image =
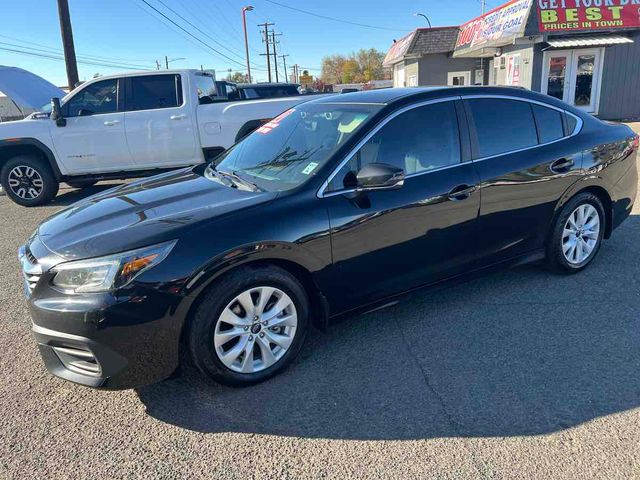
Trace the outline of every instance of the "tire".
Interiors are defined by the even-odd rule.
[[[39,157],[28,155],[11,158],[5,163],[0,172],[0,181],[7,196],[17,204],[28,207],[36,206],[48,203],[58,194],[59,183],[56,179],[49,165]]]
[[[69,180],[65,182],[66,184],[73,188],[80,189],[88,188],[94,186],[97,182],[97,180]]]
[[[304,288],[291,274],[275,265],[237,268],[219,279],[205,292],[193,315],[186,340],[191,359],[201,372],[220,383],[232,386],[245,386],[264,381],[282,371],[297,357],[305,341],[309,323],[309,300]],[[236,299],[241,295],[249,309],[256,308],[256,316],[252,317]],[[265,297],[266,304],[263,312],[259,307],[261,296]],[[277,317],[273,317],[285,303],[287,305]],[[234,327],[223,320],[233,321]],[[278,343],[269,343],[273,339]],[[226,356],[226,363],[221,359]]]
[[[595,258],[602,244],[606,225],[606,217],[603,205],[599,198],[591,193],[585,192],[577,195],[565,205],[556,220],[547,243],[546,263],[549,268],[557,273],[572,274],[584,270]],[[582,210],[582,219],[579,215]],[[597,216],[597,227],[592,225],[596,225]]]

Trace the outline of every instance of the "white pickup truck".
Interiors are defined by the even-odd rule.
[[[167,70],[100,77],[84,83],[61,99],[52,98],[50,113],[37,113],[19,121],[0,123],[0,181],[8,197],[20,205],[33,206],[51,201],[57,194],[60,181],[79,188],[92,185],[100,180],[139,177],[170,169],[201,163],[213,158],[264,123],[291,107],[309,99],[305,96],[233,101],[220,96],[219,85],[211,74],[195,70]]]

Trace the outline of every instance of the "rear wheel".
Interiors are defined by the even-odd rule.
[[[50,168],[48,164],[38,157],[30,156],[19,156],[11,159],[5,163],[0,172],[0,181],[4,189],[7,196],[13,200],[17,204],[30,207],[40,205],[51,201],[56,195],[59,188],[59,184]]]
[[[218,382],[236,386],[248,385],[265,380],[279,372],[292,362],[301,350],[307,331],[309,312],[309,302],[305,290],[295,278],[283,269],[273,266],[243,267],[224,276],[212,286],[196,309],[188,336],[188,346],[193,360],[200,370]]]
[[[598,197],[589,193],[582,193],[571,199],[563,209],[556,222],[549,242],[547,246],[547,263],[553,270],[563,273],[575,273],[584,269],[593,261],[601,246],[604,235],[605,225],[605,214],[603,205]]]

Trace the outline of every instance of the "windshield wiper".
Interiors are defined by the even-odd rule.
[[[238,183],[250,188],[253,192],[260,191],[264,191],[258,185],[243,178],[239,176],[237,171],[229,172],[218,170],[216,170],[217,173],[229,178],[233,180]]]

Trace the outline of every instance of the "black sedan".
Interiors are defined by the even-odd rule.
[[[34,334],[46,365],[53,374],[84,385],[113,389],[134,387],[168,378],[184,358],[218,381],[238,386],[258,382],[278,373],[297,356],[313,324],[322,329],[336,316],[384,306],[417,289],[464,279],[490,269],[541,260],[558,273],[575,274],[593,262],[603,242],[629,215],[636,197],[638,137],[627,126],[608,124],[550,97],[517,89],[485,87],[393,89],[319,98],[282,113],[212,162],[125,185],[80,201],[44,222],[20,251]]]

